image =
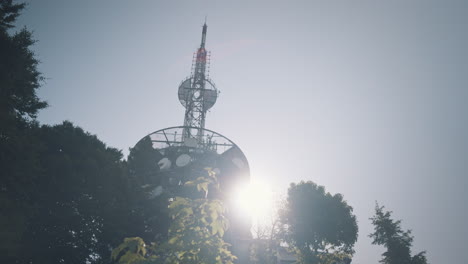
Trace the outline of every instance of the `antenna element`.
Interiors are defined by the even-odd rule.
[[[205,23],[203,26],[201,43],[194,57],[193,66],[191,76],[185,79],[180,85],[178,91],[178,96],[181,103],[186,109],[184,117],[184,121],[183,140],[190,138],[195,138],[199,143],[203,143],[203,134],[204,132],[206,112],[215,104],[218,96],[218,91],[206,72],[209,61],[210,53],[206,51],[205,47],[207,30],[206,17],[205,18]]]

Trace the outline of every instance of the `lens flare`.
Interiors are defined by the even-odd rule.
[[[252,181],[251,183],[245,186],[239,186],[235,194],[234,199],[234,203],[237,208],[244,213],[248,214],[255,223],[270,216],[273,206],[273,195],[269,184],[263,182],[257,181]]]

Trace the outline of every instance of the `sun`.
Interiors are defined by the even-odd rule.
[[[256,180],[252,180],[248,185],[238,186],[234,196],[234,204],[238,210],[244,213],[249,215],[252,219],[253,223],[258,223],[262,221],[271,216],[273,209],[273,193],[269,184],[267,183]]]

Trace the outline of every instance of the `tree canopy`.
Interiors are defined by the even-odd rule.
[[[11,228],[4,229],[15,231],[6,236],[14,239],[6,242],[3,239],[0,248],[8,252],[4,255],[25,262],[51,263],[70,262],[76,263],[109,258],[109,248],[117,245],[123,237],[132,235],[131,217],[127,217],[131,211],[128,201],[131,197],[131,191],[128,187],[126,176],[126,167],[120,151],[107,147],[95,137],[68,122],[62,124],[54,126],[35,126],[22,132],[27,145],[12,153],[16,157],[9,160],[2,159],[2,171],[7,180],[2,183],[2,192],[0,197],[4,207],[6,218],[1,222]]]
[[[135,191],[132,196],[132,216],[134,224],[135,235],[147,241],[160,242],[166,240],[170,222],[168,208],[169,194],[167,190],[168,185],[163,181],[168,179],[160,174],[158,163],[162,155],[152,147],[152,143],[150,137],[145,137],[134,147],[130,149],[127,164],[127,176],[130,184]]]
[[[38,98],[37,91],[41,85],[43,78],[38,69],[39,62],[31,48],[34,42],[31,32],[24,28],[14,33],[14,24],[25,4],[17,4],[10,0],[1,0],[0,5],[0,166],[1,170],[0,193],[0,263],[59,263],[64,262],[77,263],[109,261],[110,253],[109,248],[118,245],[123,237],[139,234],[138,229],[131,224],[134,218],[131,209],[136,199],[126,176],[126,164],[120,151],[108,147],[95,136],[88,133],[68,122],[54,126],[40,126],[35,119],[39,110],[46,107],[46,103]]]
[[[284,232],[284,237],[287,243],[295,248],[298,254],[301,263],[327,263],[329,258],[333,258],[342,259],[351,257],[353,253],[353,246],[357,239],[357,235],[358,229],[356,221],[356,217],[352,214],[353,209],[343,200],[343,196],[340,194],[333,195],[325,191],[325,188],[309,181],[290,185],[285,208],[281,214],[281,220],[285,229]]]
[[[10,0],[1,0],[0,5],[0,168],[1,172],[0,187],[0,234],[0,258],[9,260],[19,255],[22,236],[25,234],[27,220],[30,215],[29,211],[25,209],[27,204],[31,205],[33,198],[29,191],[34,188],[30,183],[36,179],[40,169],[37,163],[38,157],[36,152],[41,146],[36,142],[33,134],[37,126],[33,121],[39,109],[43,108],[47,105],[37,97],[36,92],[40,85],[42,77],[37,68],[38,62],[30,48],[34,42],[30,32],[25,28],[19,31],[11,33],[14,29],[14,24],[25,4],[15,4]]]
[[[426,264],[427,260],[425,254],[425,250],[411,257],[411,248],[414,237],[411,234],[411,230],[404,231],[401,227],[401,220],[393,220],[391,217],[392,211],[384,211],[385,207],[376,204],[375,211],[375,215],[370,219],[374,227],[374,232],[369,235],[373,240],[372,244],[383,245],[387,250],[382,254],[383,258],[379,261],[384,264]]]
[[[25,4],[13,4],[11,0],[4,0],[0,2],[0,120],[2,127],[0,136],[6,137],[5,133],[8,133],[8,128],[14,127],[15,122],[28,120],[31,118],[35,118],[38,111],[48,105],[39,99],[36,94],[36,90],[40,87],[43,78],[37,67],[39,62],[31,48],[34,43],[31,32],[24,28],[12,34],[8,31],[14,28],[14,23],[20,12],[25,6]]]

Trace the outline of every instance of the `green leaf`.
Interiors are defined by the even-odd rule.
[[[171,244],[175,244],[177,242],[178,238],[179,237],[171,237],[173,238],[169,239],[168,243]]]

